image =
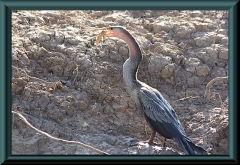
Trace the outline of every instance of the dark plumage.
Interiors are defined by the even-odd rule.
[[[133,37],[128,31],[121,27],[114,26],[109,28],[101,33],[101,37],[103,36],[112,37],[116,37],[123,40],[128,44],[129,50],[129,58],[125,62],[123,66],[123,77],[128,90],[138,107],[138,108],[144,116],[147,122],[152,130],[152,133],[148,142],[148,143],[152,145],[154,137],[157,131],[161,135],[166,138],[172,139],[174,138],[182,149],[186,155],[207,155],[206,151],[200,147],[196,146],[190,138],[186,134],[174,110],[171,106],[163,97],[159,91],[142,82],[137,79],[137,73],[138,67],[142,59],[142,54],[138,44]]]

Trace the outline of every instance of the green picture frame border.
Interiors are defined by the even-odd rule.
[[[148,161],[174,162],[179,162],[183,161],[191,163],[196,162],[214,162],[220,164],[224,164],[228,162],[234,163],[238,162],[238,147],[237,110],[237,63],[239,42],[237,37],[238,29],[237,19],[238,5],[239,0],[187,0],[183,1],[175,0],[167,0],[159,1],[150,0],[146,1],[120,0],[113,1],[105,0],[84,0],[80,1],[74,0],[23,0],[0,0],[0,164],[5,163],[17,163],[21,161],[31,163],[43,161],[58,163],[61,164],[67,161],[69,165],[73,161],[131,161],[140,162]],[[12,116],[11,111],[11,42],[11,16],[12,10],[228,10],[229,12],[229,155],[217,156],[212,155],[210,156],[157,156],[106,156],[97,155],[83,156],[79,155],[69,156],[25,156],[11,155],[11,120]]]

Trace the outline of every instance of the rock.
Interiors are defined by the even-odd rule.
[[[212,144],[216,143],[218,138],[219,138],[219,134],[217,132],[215,128],[210,128],[209,132],[208,130],[207,133],[209,136],[208,138],[211,138],[211,141],[214,143]]]
[[[202,47],[206,47],[210,46],[213,42],[214,38],[211,34],[209,34],[202,32],[195,32],[197,33],[193,34],[194,40],[197,46]]]
[[[186,60],[185,65],[187,67],[196,67],[200,65],[201,63],[201,61],[197,58],[188,58],[190,59]]]
[[[214,67],[213,68],[211,74],[212,77],[214,78],[219,77],[223,77],[227,76],[226,71],[224,68]]]
[[[202,77],[203,76],[204,77],[209,75],[210,74],[210,70],[208,66],[205,64],[201,65],[203,66],[198,66],[196,67],[196,71],[197,75]]]
[[[78,109],[81,111],[86,111],[89,105],[89,97],[87,93],[85,92],[80,92],[82,93],[78,93],[76,96],[77,108]]]
[[[200,81],[199,77],[195,76],[193,76],[187,79],[187,83],[188,87],[197,87],[195,86],[199,85]]]
[[[171,77],[173,75],[175,68],[175,64],[169,64],[165,66],[165,67],[162,71],[161,76],[165,79]]]
[[[187,37],[192,33],[196,32],[196,29],[194,25],[192,24],[186,23],[188,24],[183,24],[178,26],[176,32],[177,30],[177,34],[176,35],[181,38],[183,38]]]
[[[172,29],[172,25],[168,22],[164,22],[166,21],[162,22],[158,22],[153,24],[153,29],[154,33],[160,33],[162,31],[168,32]]]
[[[89,59],[85,57],[86,58],[78,58],[77,61],[77,65],[81,66],[80,67],[80,70],[85,70],[85,69],[90,67],[92,64],[92,63]]]
[[[65,37],[63,33],[55,32],[55,41],[56,39],[57,43],[62,44],[64,41]]]
[[[103,11],[94,11],[92,15],[92,16],[99,17],[103,16]]]
[[[35,48],[39,50],[35,51],[34,52],[33,56],[36,60],[42,57],[47,55],[48,53],[48,52],[45,48],[41,47],[39,48]]]
[[[62,76],[63,72],[63,67],[60,65],[56,65],[52,67],[49,69],[49,70],[53,72],[53,74],[57,75],[58,76]]]
[[[208,47],[207,46],[206,51],[212,59],[217,59],[218,54],[218,50],[216,48]]]
[[[148,68],[150,73],[158,75],[156,74],[159,74],[159,70],[160,72],[167,64],[171,63],[171,58],[167,56],[160,55],[156,55],[152,57],[150,57],[149,62],[150,63]]]
[[[200,17],[200,19],[203,15],[204,14],[200,11],[196,10],[190,13],[191,18],[192,17]]]
[[[120,53],[125,56],[128,55],[128,49],[125,47],[120,47],[119,49],[119,53]]]
[[[13,93],[18,95],[19,94],[20,94],[24,91],[25,87],[28,83],[26,79],[21,77],[22,78],[16,78],[12,79],[12,91]]]
[[[220,49],[219,54],[219,59],[228,60],[228,49],[224,48],[226,49]]]
[[[228,45],[228,37],[223,37],[221,40],[221,44],[225,44]]]

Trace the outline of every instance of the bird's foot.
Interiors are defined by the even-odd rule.
[[[161,142],[163,143],[159,144],[161,147],[167,147],[166,143],[165,142]]]

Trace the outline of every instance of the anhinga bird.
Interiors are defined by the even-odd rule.
[[[152,131],[151,135],[148,141],[149,144],[153,144],[153,142],[156,132],[166,138],[172,139],[174,138],[182,149],[186,155],[207,155],[206,151],[200,147],[195,145],[191,139],[187,136],[174,110],[171,106],[163,97],[159,91],[142,82],[137,79],[137,75],[138,67],[142,59],[142,53],[138,44],[134,38],[127,30],[122,27],[116,26],[112,26],[101,32],[96,41],[98,43],[102,36],[111,37],[116,37],[123,40],[128,44],[129,50],[129,58],[125,62],[123,66],[123,75],[124,81],[131,96],[136,103],[137,107],[143,114],[146,120]]]

